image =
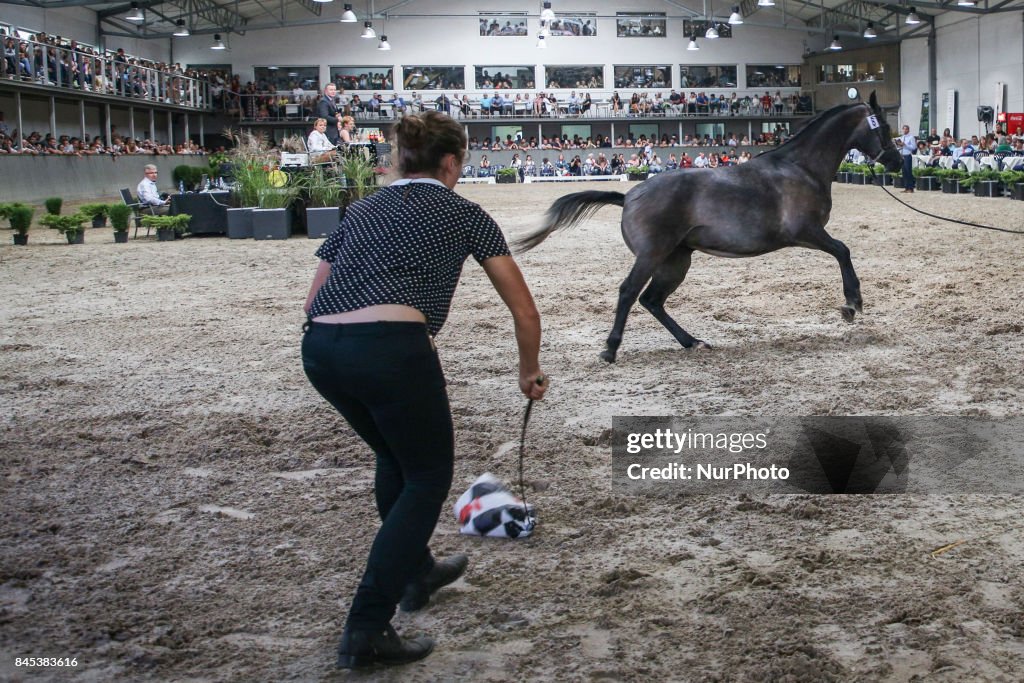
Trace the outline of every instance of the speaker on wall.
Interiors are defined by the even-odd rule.
[[[977,107],[977,117],[979,122],[990,123],[993,121],[994,113],[994,107],[982,105]]]

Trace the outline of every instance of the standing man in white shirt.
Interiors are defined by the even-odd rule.
[[[137,192],[140,202],[146,210],[158,215],[164,215],[168,213],[169,209],[169,199],[165,200],[161,199],[156,183],[156,179],[159,171],[155,165],[149,164],[144,167],[144,179],[137,185]]]
[[[915,180],[913,174],[913,156],[917,150],[917,138],[910,132],[910,128],[907,124],[902,127],[902,135],[897,139],[902,157],[902,175],[904,187],[903,193],[913,193],[915,188]]]

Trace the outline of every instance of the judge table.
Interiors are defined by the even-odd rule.
[[[212,192],[198,192],[170,195],[170,215],[187,214],[191,216],[188,231],[193,234],[222,234],[227,232],[227,214],[229,191],[216,191]]]

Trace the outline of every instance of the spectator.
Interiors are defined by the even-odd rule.
[[[319,118],[314,122],[314,126],[308,137],[307,144],[307,151],[309,152],[311,161],[317,163],[336,158],[337,154],[334,143],[332,143],[326,135],[327,123],[326,119]]]
[[[904,125],[902,129],[902,135],[895,140],[899,145],[903,165],[902,170],[902,175],[904,186],[903,193],[913,193],[915,188],[915,181],[912,170],[913,164],[913,157],[917,148],[917,139],[912,133],[911,135],[909,126]]]
[[[140,203],[148,210],[155,214],[163,215],[168,213],[169,209],[169,199],[162,199],[156,184],[156,180],[158,175],[158,170],[156,166],[148,163],[144,168],[144,179],[138,183],[137,192]]]
[[[337,87],[332,83],[328,83],[323,90],[323,95],[317,104],[317,117],[325,119],[326,125],[326,136],[333,145],[340,144],[342,123],[335,101],[335,97],[337,93]]]

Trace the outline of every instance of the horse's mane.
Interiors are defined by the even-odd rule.
[[[854,107],[860,106],[864,103],[856,103],[854,104],[843,104],[835,106],[830,109],[816,115],[807,121],[804,126],[789,138],[784,144],[777,147],[760,153],[756,156],[761,156],[781,151],[793,142],[809,136],[812,129],[817,130],[826,119],[830,119],[839,113],[847,111]]]

